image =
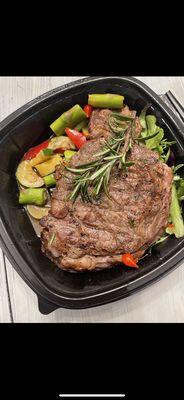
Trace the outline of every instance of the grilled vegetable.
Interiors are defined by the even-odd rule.
[[[146,120],[148,128],[148,136],[150,135],[154,135],[158,130],[158,134],[154,137],[151,139],[147,140],[146,145],[147,148],[153,149],[157,148],[157,147],[160,143],[164,136],[164,132],[162,128],[158,127],[156,124],[156,117],[153,115],[148,115],[147,117],[146,115]]]
[[[139,118],[143,129],[141,133],[142,138],[138,138],[142,141],[144,137],[145,139],[145,146],[151,149],[158,149],[161,154],[162,152],[162,146],[159,150],[160,143],[164,136],[164,132],[163,129],[156,125],[156,117],[153,115],[145,115],[149,105],[143,109],[141,114]]]
[[[94,107],[101,108],[111,108],[115,109],[122,108],[123,106],[124,96],[119,95],[115,94],[92,94],[88,95],[88,104]]]
[[[180,238],[184,236],[184,224],[183,220],[179,203],[176,190],[175,184],[173,182],[172,188],[172,192],[170,210],[170,214],[172,222],[172,223],[174,226],[174,230],[173,230],[176,237],[176,238]]]
[[[79,131],[73,129],[73,130],[69,128],[66,128],[65,131],[67,135],[72,141],[76,146],[79,150],[86,142],[86,138],[81,132],[77,132]]]
[[[147,104],[142,110],[140,115],[139,118],[142,128],[141,135],[142,137],[146,137],[147,135],[147,128],[146,117],[146,113],[150,106],[150,104]]]
[[[57,154],[53,156],[51,156],[53,157],[49,160],[45,162],[40,164],[35,167],[41,176],[43,177],[52,173],[55,171],[57,165],[59,165],[62,161],[61,157]]]
[[[47,194],[46,189],[42,188],[30,188],[23,191],[22,190],[19,194],[19,204],[33,204],[39,206],[44,206],[47,200]]]
[[[177,187],[177,196],[179,200],[184,196],[184,179],[181,178],[178,182]]]
[[[85,105],[83,109],[87,116],[87,118],[90,118],[91,114],[92,114],[93,108],[90,104],[86,104],[88,105]]]
[[[139,268],[137,264],[138,260],[139,259],[135,259],[132,254],[128,253],[126,253],[122,255],[122,260],[123,264],[125,264],[127,266],[135,268]]]
[[[49,142],[48,149],[51,149],[55,151],[59,149],[63,152],[66,150],[75,149],[75,145],[74,144],[70,139],[69,137],[65,136],[59,136],[61,137],[56,137],[52,138]]]
[[[73,143],[68,137],[63,136],[61,137],[56,137],[49,140],[41,144],[40,146],[46,146],[46,142],[47,143],[47,147],[40,150],[37,154],[36,153],[39,148],[39,145],[35,151],[33,147],[34,152],[35,153],[31,152],[32,155],[36,154],[36,155],[32,159],[31,157],[30,163],[33,167],[44,162],[50,159],[53,154],[53,153],[57,152],[61,153],[67,150],[71,149],[75,149],[75,145]],[[27,154],[29,158],[31,155]]]
[[[46,149],[41,150],[34,158],[30,160],[30,165],[33,167],[41,163],[46,161],[51,158],[51,157],[53,153],[54,152],[50,149],[46,148]]]
[[[65,112],[57,119],[50,125],[50,127],[54,132],[57,136],[63,135],[65,133],[65,129],[66,127],[73,128],[80,122],[84,119],[86,118],[86,114],[81,107],[77,104],[69,110]]]
[[[28,160],[32,159],[37,156],[38,153],[42,150],[48,147],[49,141],[51,140],[47,140],[38,145],[29,149],[27,153],[26,152],[23,158],[23,160]]]
[[[82,128],[82,132],[85,137],[88,137],[90,134],[88,130],[88,125]]]
[[[45,156],[49,156],[53,155],[53,150],[50,148],[45,148],[47,149],[43,149],[42,151]]]
[[[65,160],[68,161],[72,158],[75,153],[76,155],[76,151],[68,150],[67,150],[64,152]]]
[[[20,184],[26,187],[35,188],[40,187],[44,185],[44,182],[42,178],[38,176],[36,172],[34,172],[30,163],[30,161],[23,160],[19,165],[16,172],[16,177]]]
[[[49,210],[49,208],[47,207],[41,207],[33,205],[27,205],[27,210],[30,215],[34,218],[38,220],[39,220],[48,214]]]
[[[43,178],[44,182],[47,187],[54,186],[56,183],[56,179],[55,181],[54,174],[52,173],[48,175]]]
[[[85,119],[78,124],[76,125],[74,129],[78,131],[79,131],[83,130],[81,129],[87,126],[88,124],[88,119],[87,118]]]
[[[135,140],[141,141],[145,141],[145,146],[150,149],[154,150],[158,152],[160,156],[160,160],[165,163],[170,163],[170,156],[172,153],[170,149],[171,145],[177,143],[174,141],[167,141],[167,139],[164,139],[164,129],[156,125],[156,117],[153,115],[147,115],[146,117],[146,113],[147,109],[151,106],[150,105],[149,103],[142,111],[139,117],[142,126],[141,137],[140,137]],[[166,149],[166,154],[165,152]]]

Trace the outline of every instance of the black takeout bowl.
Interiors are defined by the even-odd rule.
[[[15,175],[16,168],[23,155],[31,146],[35,145],[49,137],[51,133],[49,126],[60,114],[77,103],[82,106],[87,103],[87,94],[92,93],[117,93],[125,96],[125,102],[139,113],[146,103],[151,103],[151,112],[156,115],[158,124],[164,128],[167,137],[176,140],[175,153],[177,162],[182,162],[184,158],[184,140],[183,125],[174,114],[153,91],[144,84],[136,79],[129,77],[88,77],[57,88],[42,95],[17,110],[0,123],[0,170],[1,180],[0,203],[0,237],[2,248],[15,269],[24,280],[34,291],[38,296],[39,311],[46,314],[60,307],[77,309],[86,308],[103,304],[123,298],[152,283],[180,264],[184,256],[184,238],[178,239],[171,237],[161,244],[153,249],[152,254],[144,258],[140,263],[140,270],[135,270],[119,265],[115,268],[99,271],[80,273],[71,273],[61,270],[41,253],[41,243],[35,232],[25,211],[18,203],[18,190]]]

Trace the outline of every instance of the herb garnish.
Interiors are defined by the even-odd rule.
[[[132,219],[130,219],[129,222],[130,227],[133,228],[136,226],[135,221]]]
[[[126,155],[131,146],[131,134],[133,137],[134,125],[133,123],[135,118],[123,115],[119,113],[112,113],[109,117],[109,125],[111,130],[116,134],[107,141],[105,141],[105,145],[101,151],[93,156],[97,159],[88,163],[76,166],[75,168],[65,167],[71,173],[75,174],[73,181],[73,191],[69,194],[68,199],[74,202],[80,193],[80,195],[83,201],[92,202],[92,199],[98,199],[102,191],[112,200],[109,194],[108,186],[111,172],[113,167],[117,164],[119,169],[126,169],[135,163],[126,160]]]
[[[52,245],[53,242],[56,236],[56,235],[57,234],[53,233],[50,239],[49,244],[50,245]]]

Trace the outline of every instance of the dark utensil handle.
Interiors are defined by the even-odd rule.
[[[166,91],[166,95],[171,99],[175,100],[176,107],[177,107],[184,112],[184,108],[182,104],[181,104],[179,100],[176,96],[176,94],[174,94],[170,89],[167,93]]]
[[[166,94],[167,97],[176,111],[179,115],[182,121],[184,122],[184,109],[180,102],[179,101],[173,94],[171,91],[168,91]]]
[[[50,302],[49,302],[43,298],[42,299],[39,295],[38,298],[38,307],[41,314],[46,315],[50,314],[51,313],[57,309],[60,307],[56,305]]]

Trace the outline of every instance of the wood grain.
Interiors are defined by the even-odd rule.
[[[6,264],[8,281],[13,318],[14,322],[110,322],[184,322],[184,264],[157,283],[130,297],[107,305],[85,310],[74,310],[60,309],[47,316],[38,313],[37,298],[33,292],[23,281],[15,271],[6,258]],[[73,80],[79,79],[76,77],[8,77],[4,78],[0,77],[0,116],[1,120],[13,111],[30,100],[43,93],[53,88]],[[184,77],[137,77],[159,94],[163,93],[173,88],[184,105]],[[0,298],[0,321],[9,320],[9,314],[8,303],[4,300],[7,296],[7,289],[4,282],[0,288],[0,292],[4,298],[2,302]],[[1,258],[1,280],[3,281],[4,272]]]

